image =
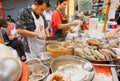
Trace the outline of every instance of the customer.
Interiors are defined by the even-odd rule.
[[[46,9],[43,14],[44,15],[47,22],[51,22],[52,16],[51,6],[52,5],[48,4]]]
[[[8,20],[9,18],[11,22],[14,23],[15,23],[15,20],[10,16],[12,15],[8,15],[7,18]]]
[[[14,34],[16,31],[16,26],[15,22],[12,22],[10,18],[7,17],[8,29],[10,30],[11,34]]]
[[[67,0],[57,0],[57,8],[53,11],[52,16],[52,28],[53,32],[51,33],[54,33],[55,38],[56,37],[65,37],[66,33],[65,35],[65,31],[64,33],[62,32],[69,28],[71,27],[69,26],[75,26],[79,23],[75,22],[73,22],[67,23],[67,19],[64,13],[63,13],[67,5]]]
[[[8,30],[8,25],[7,20],[1,17],[0,20],[0,22],[3,22],[1,23],[0,24],[0,28],[2,29],[0,29],[2,33],[5,45],[9,46],[16,50],[18,54],[18,55],[22,61],[26,61],[26,56],[24,51],[22,42],[21,41],[17,41],[17,39],[15,37],[17,33],[13,35],[11,33],[9,29]]]
[[[52,5],[48,4],[46,9],[43,14],[45,17],[45,19],[47,23],[47,28],[46,29],[47,35],[48,37],[51,31],[51,23],[52,15],[51,6]]]
[[[44,52],[46,51],[45,46],[45,41],[44,41],[46,37],[44,24],[44,20],[41,15],[44,11],[46,8],[47,3],[48,5],[48,0],[34,0],[34,1],[31,7],[29,8],[25,8],[21,10],[19,14],[17,19],[16,26],[18,33],[19,34],[24,36],[25,37],[24,40],[24,44],[26,48],[26,52],[30,53],[32,57],[36,57],[36,54],[39,54],[40,52]]]

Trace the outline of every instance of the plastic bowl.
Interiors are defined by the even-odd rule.
[[[22,68],[22,72],[21,77],[19,81],[29,81],[29,70],[27,64],[25,64],[25,63],[21,61]]]

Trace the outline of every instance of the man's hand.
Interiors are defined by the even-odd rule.
[[[46,36],[42,35],[41,35],[37,33],[36,37],[37,35],[37,39],[38,38],[42,40],[45,40],[46,38]]]
[[[78,24],[78,22],[71,22],[70,25],[73,26],[77,26]]]

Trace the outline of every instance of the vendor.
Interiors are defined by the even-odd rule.
[[[115,15],[115,19],[118,25],[120,25],[120,4],[116,10]]]
[[[111,31],[106,33],[107,37],[110,39],[112,39],[120,37],[120,27],[117,27],[117,28]]]
[[[71,26],[75,26],[79,23],[75,22],[71,22],[67,23],[67,19],[64,13],[63,13],[67,5],[67,0],[57,0],[57,8],[53,11],[52,16],[52,28],[54,35],[54,37],[65,37],[66,35],[67,34],[63,31],[69,28]]]
[[[115,20],[117,23],[118,27],[116,29],[112,29],[112,31],[107,32],[107,35],[109,39],[117,38],[120,37],[120,5],[119,5],[116,10],[115,15]]]
[[[19,34],[23,36],[24,36],[24,45],[26,49],[25,48],[26,52],[27,52],[31,54],[31,57],[36,57],[36,54],[39,54],[40,52],[44,52],[46,51],[45,46],[45,41],[44,41],[46,37],[44,24],[44,20],[42,16],[41,15],[44,11],[46,8],[47,4],[49,4],[47,0],[34,0],[34,1],[31,7],[29,8],[25,8],[21,10],[18,16],[16,24],[17,29],[18,33]]]

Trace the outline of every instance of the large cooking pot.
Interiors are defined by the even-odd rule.
[[[1,58],[0,61],[0,81],[18,81],[21,75],[22,70],[20,65],[18,61],[16,59],[7,57],[8,58]]]
[[[2,44],[0,44],[0,81],[18,81],[21,75],[22,70],[21,65],[20,58],[18,56],[17,52],[13,49],[9,47]]]
[[[13,58],[19,61],[20,63],[20,58],[19,58],[17,53],[15,49],[14,51],[14,49],[3,44],[0,44],[0,59],[3,58],[4,58],[8,57]]]
[[[72,81],[92,81],[93,78],[95,73],[93,67],[93,65],[87,60],[76,56],[70,55],[65,55],[67,56],[62,56],[57,58],[54,60],[53,61],[51,64],[51,71],[54,72],[61,72],[67,74],[71,76]]]

